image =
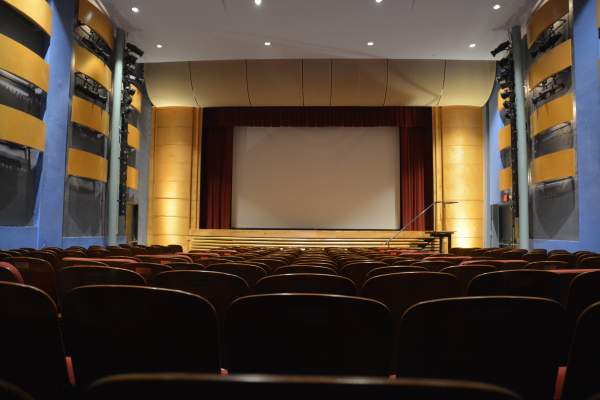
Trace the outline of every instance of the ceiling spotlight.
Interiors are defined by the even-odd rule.
[[[139,13],[140,9],[137,7],[133,7],[132,6],[131,11],[135,13]]]
[[[260,6],[262,4],[262,0],[254,0],[254,2],[256,6]]]
[[[496,4],[492,7],[494,11],[495,10],[499,10],[501,7],[501,5],[500,4]]]
[[[469,48],[475,48],[476,46],[476,44],[475,43],[471,43],[470,45],[469,43]]]
[[[263,45],[267,46],[271,46],[271,42],[267,41],[263,43],[265,44]]]
[[[375,0],[376,3],[382,3],[383,0]]]
[[[156,48],[160,49],[164,47],[163,46],[162,44],[156,44]]]
[[[371,42],[367,42],[367,46],[374,46],[374,42],[370,41]]]

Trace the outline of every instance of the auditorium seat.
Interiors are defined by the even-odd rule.
[[[18,270],[22,277],[24,283],[38,288],[42,290],[54,300],[56,300],[56,278],[54,269],[50,263],[42,259],[27,257],[11,257],[4,260],[6,262],[14,266]]]
[[[381,267],[375,268],[368,272],[365,278],[365,282],[371,278],[376,276],[394,273],[409,272],[429,272],[425,267],[415,266],[397,266],[391,265],[393,266]]]
[[[21,389],[14,385],[8,382],[0,380],[0,398],[4,400],[34,400],[30,395]]]
[[[567,263],[565,264],[574,265],[576,264],[576,258],[574,254],[568,253],[554,253],[556,254],[549,255],[547,259],[549,261],[561,261]]]
[[[377,276],[369,279],[359,291],[359,295],[369,298],[377,300],[385,304],[391,311],[396,329],[397,329],[403,315],[407,309],[421,301],[459,296],[460,292],[459,283],[455,276],[449,274],[433,272],[407,272],[405,273],[395,273]]]
[[[564,322],[564,311],[558,303],[549,299],[499,296],[434,300],[420,303],[410,308],[402,319],[398,340],[398,376],[453,379],[464,379],[492,383],[506,387],[522,395],[523,399],[551,399],[554,391],[554,384],[562,351],[560,344]]]
[[[445,268],[455,265],[456,264],[446,261],[428,261],[424,260],[422,261],[417,261],[412,263],[412,265],[417,266],[421,266],[427,268],[429,271],[434,272],[438,272]]]
[[[177,262],[175,263],[171,263],[165,264],[170,267],[174,270],[203,270],[206,268],[201,264],[197,263],[181,262]]]
[[[65,398],[69,389],[64,349],[59,326],[57,309],[51,298],[44,292],[32,286],[5,282],[0,282],[0,318],[2,325],[0,332],[0,339],[2,346],[0,361],[0,377],[16,385],[30,394],[37,400],[59,400]]]
[[[273,271],[274,270],[279,267],[284,266],[289,264],[288,260],[284,259],[282,259],[271,257],[273,258],[256,258],[251,261],[253,261],[262,262],[260,263],[266,264],[269,268],[267,272]]]
[[[506,252],[502,253],[500,257],[501,259],[516,260],[521,260],[523,256],[524,255],[528,253],[528,250],[524,249],[513,249]]]
[[[578,267],[581,268],[596,268],[600,269],[600,256],[596,255],[594,256],[588,256],[584,258],[580,259],[582,260],[578,262]]]
[[[174,262],[194,262],[189,256],[182,255],[166,254],[148,254],[146,255],[138,255],[135,257],[141,260],[141,261],[146,262],[162,264],[166,264]]]
[[[272,274],[289,274],[306,273],[323,274],[327,274],[338,275],[334,268],[329,267],[308,265],[301,265],[295,264],[277,268]]]
[[[72,266],[79,266],[83,265],[94,266],[109,266],[108,264],[99,260],[92,259],[85,257],[65,257],[60,261],[60,265],[59,269]]]
[[[545,261],[537,261],[528,263],[526,268],[529,269],[546,270],[567,269],[573,267],[569,263],[562,261],[558,261],[549,259]]]
[[[356,295],[356,288],[353,282],[349,279],[345,277],[330,274],[312,273],[293,273],[289,274],[283,274],[268,276],[260,279],[255,286],[255,293],[259,294],[280,293],[309,293],[332,294],[352,296]]]
[[[109,285],[78,287],[65,296],[62,306],[62,311],[67,349],[73,361],[74,370],[78,385],[83,388],[98,378],[113,374],[133,372],[219,372],[218,322],[214,308],[202,297],[181,291],[135,286]]]
[[[111,255],[110,251],[104,248],[92,248],[94,249],[89,249],[86,253],[87,256],[93,258],[103,258],[107,257]]]
[[[528,265],[528,261],[524,260],[514,260],[492,259],[474,259],[467,261],[461,263],[460,265],[478,264],[482,264],[494,266],[498,270],[509,270],[524,269]]]
[[[225,326],[229,370],[233,373],[262,373],[316,375],[347,375],[386,376],[390,373],[391,351],[393,340],[393,332],[390,312],[385,305],[376,301],[357,297],[315,294],[268,294],[243,297],[233,302],[227,314]]]
[[[146,282],[140,274],[127,269],[113,267],[99,266],[76,266],[64,268],[58,271],[57,275],[58,295],[59,303],[61,303],[67,293],[77,287],[89,285],[135,285],[144,286]]]
[[[390,266],[397,265],[409,265],[416,260],[407,257],[393,256],[387,256],[379,259],[379,261],[380,261]]]
[[[256,266],[247,264],[239,263],[224,263],[220,264],[213,264],[206,268],[209,271],[213,271],[222,272],[235,275],[240,277],[245,280],[249,287],[253,289],[257,281],[263,277],[267,276],[267,272],[263,268]]]
[[[156,400],[187,400],[201,398],[203,393],[212,394],[221,399],[304,400],[308,399],[379,400],[391,399],[402,400],[520,400],[516,394],[498,386],[480,383],[461,381],[414,379],[402,379],[390,380],[383,378],[301,377],[262,375],[237,375],[223,376],[204,374],[132,374],[104,378],[94,383],[86,392],[86,400],[129,400],[133,399]]]
[[[170,289],[181,290],[198,295],[209,301],[215,309],[220,320],[224,320],[226,310],[235,299],[249,294],[250,290],[246,281],[239,276],[221,272],[209,271],[174,270],[174,271],[163,272],[155,276],[153,280],[149,283],[155,286]]]
[[[385,263],[373,261],[353,261],[348,263],[347,263],[340,268],[339,274],[348,278],[352,280],[355,284],[357,288],[361,288],[365,281],[367,274],[372,270],[379,267],[383,267],[387,266]]]
[[[173,269],[167,265],[160,264],[156,263],[145,262],[141,262],[137,263],[125,264],[121,266],[121,267],[135,272],[139,274],[148,282],[154,278],[157,274],[168,271]]]
[[[132,254],[130,249],[119,246],[108,246],[107,249],[109,253],[109,256],[131,256]]]
[[[467,295],[469,285],[473,278],[482,274],[496,271],[495,267],[486,265],[471,264],[467,265],[463,265],[444,268],[440,272],[454,275],[457,279],[459,284],[460,290],[460,295]]]
[[[600,342],[598,339],[600,336],[600,301],[584,309],[577,322],[571,348],[567,367],[563,391],[561,400],[581,400],[590,398],[594,394],[600,393],[600,379],[598,379],[598,371],[600,371]]]
[[[469,285],[468,292],[469,296],[492,296],[496,295],[540,297],[555,300],[560,302],[562,298],[561,284],[559,276],[549,271],[531,270],[511,270],[509,271],[499,271],[482,274],[474,278]]]
[[[45,251],[41,250],[39,251],[35,251],[29,252],[27,256],[30,257],[42,259],[47,261],[51,264],[55,271],[59,268],[60,264],[60,260],[58,256],[54,253],[50,251]]]
[[[600,301],[600,271],[595,271],[577,275],[570,283],[567,301],[567,323],[570,333],[574,332],[577,321],[583,311],[589,306]],[[600,332],[598,332],[599,338],[600,336]]]
[[[0,261],[0,281],[18,283],[23,284],[24,282],[22,277],[19,271],[16,267],[9,263]]]

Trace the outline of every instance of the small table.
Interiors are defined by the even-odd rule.
[[[445,237],[447,239],[448,247],[448,253],[452,247],[451,239],[452,235],[452,234],[456,233],[453,231],[426,231],[425,233],[429,234],[431,237],[435,237],[439,239],[440,251],[441,254],[443,251],[443,243]]]

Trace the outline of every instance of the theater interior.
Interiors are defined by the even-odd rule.
[[[598,0],[19,0],[0,0],[0,344],[0,399],[17,400],[181,400],[209,398],[303,399],[309,398],[394,399],[600,400],[600,4]]]

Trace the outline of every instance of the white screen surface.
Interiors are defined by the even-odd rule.
[[[234,132],[232,192],[232,228],[292,229],[399,229],[399,192],[400,188],[399,165],[399,141],[397,128],[391,127],[360,128],[340,127],[310,128],[280,127],[237,127]]]

